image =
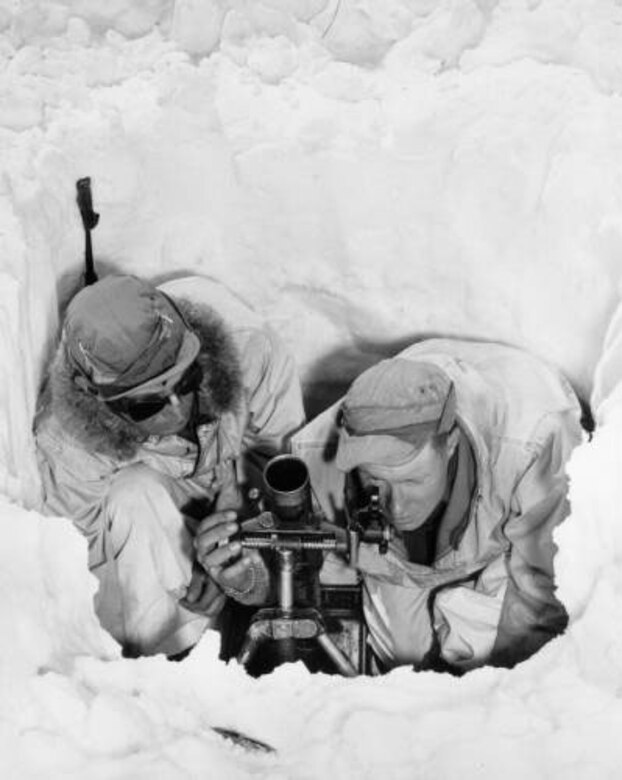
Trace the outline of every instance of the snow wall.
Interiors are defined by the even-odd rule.
[[[622,6],[611,0],[116,0],[0,0],[0,395],[0,491],[4,497],[0,530],[3,716],[3,758],[9,776],[192,777],[209,765],[218,777],[415,777],[492,777],[613,777],[622,754],[615,741],[622,719],[622,641],[611,615],[622,615],[621,432],[622,316],[619,312],[622,236]],[[384,679],[347,681],[310,675],[296,665],[256,682],[216,661],[213,636],[179,666],[157,659],[125,661],[94,619],[82,541],[65,520],[43,520],[36,514],[38,485],[30,428],[40,375],[56,339],[59,311],[80,280],[83,236],[75,201],[75,181],[90,175],[100,223],[93,235],[100,274],[119,269],[159,280],[187,272],[204,273],[224,284],[276,326],[296,355],[311,415],[335,398],[359,371],[417,338],[435,334],[497,339],[527,348],[561,366],[584,399],[591,396],[599,427],[571,461],[573,515],[559,531],[558,581],[573,622],[567,634],[513,672],[483,669],[459,680],[398,670]],[[206,730],[213,723],[243,728],[279,747],[277,759],[233,754]]]

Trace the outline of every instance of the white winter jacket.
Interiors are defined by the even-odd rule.
[[[433,363],[446,372],[456,390],[458,424],[475,458],[475,486],[466,522],[448,546],[441,523],[438,536],[446,541],[429,567],[409,562],[402,542],[397,538],[383,557],[371,546],[362,551],[360,566],[363,574],[365,615],[374,652],[384,668],[413,663],[416,668],[449,668],[463,670],[486,664],[511,666],[535,652],[545,641],[564,630],[568,616],[555,596],[553,528],[568,514],[565,462],[582,437],[579,404],[568,382],[554,369],[527,353],[497,344],[434,339],[417,344],[403,351],[399,357]],[[337,403],[305,427],[293,440],[293,450],[308,463],[314,491],[327,515],[334,518],[343,504],[344,475],[334,467]]]
[[[102,505],[114,475],[129,465],[144,464],[174,479],[193,481],[209,501],[235,492],[243,457],[258,456],[259,463],[285,448],[291,435],[303,425],[304,417],[300,387],[293,359],[276,333],[222,286],[203,277],[189,277],[163,284],[161,289],[176,300],[208,349],[210,334],[206,329],[202,305],[222,317],[240,368],[241,393],[235,408],[224,410],[214,422],[200,424],[197,429],[198,446],[178,436],[151,437],[145,441],[133,442],[130,435],[121,428],[104,428],[94,417],[102,406],[89,398],[50,398],[42,404],[35,428],[46,511],[72,519],[89,540],[90,564],[96,566],[105,553],[97,554],[101,539]],[[63,379],[66,392],[72,394],[72,382]]]

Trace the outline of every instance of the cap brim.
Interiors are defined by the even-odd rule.
[[[171,391],[183,373],[193,362],[200,352],[201,342],[194,332],[187,330],[184,335],[183,340],[176,359],[175,365],[166,371],[137,386],[119,393],[104,396],[106,401],[111,401],[123,398],[141,397],[147,395],[163,395]]]
[[[336,468],[343,472],[348,472],[356,468],[367,466],[378,466],[395,467],[411,460],[418,455],[431,431],[425,435],[422,427],[422,438],[418,441],[410,442],[387,434],[355,436],[348,434],[346,430],[341,428],[335,462]]]

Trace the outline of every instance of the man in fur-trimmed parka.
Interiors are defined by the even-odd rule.
[[[569,454],[582,439],[579,404],[567,381],[555,369],[521,350],[497,344],[432,338],[366,370],[353,383],[343,400],[318,417],[293,438],[293,451],[307,462],[314,491],[328,516],[338,516],[345,502],[370,487],[377,488],[395,533],[386,556],[370,545],[362,545],[357,564],[363,580],[365,618],[369,629],[369,639],[379,670],[410,663],[417,669],[452,670],[457,673],[485,664],[511,666],[531,655],[566,626],[567,615],[555,595],[553,531],[568,513],[566,467]]]
[[[229,538],[237,529],[236,516],[241,504],[241,486],[251,483],[267,459],[284,449],[290,435],[304,423],[301,393],[293,362],[277,335],[218,285],[198,276],[175,281],[158,288],[134,276],[110,276],[78,292],[67,308],[60,344],[42,397],[35,425],[46,512],[70,518],[88,539],[89,567],[100,581],[95,606],[102,625],[119,641],[128,655],[164,653],[176,657],[194,646],[207,626],[215,626],[227,596],[246,604],[264,603],[270,587],[265,566],[256,551],[243,550]]]

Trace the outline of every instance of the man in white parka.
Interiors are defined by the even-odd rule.
[[[445,669],[458,673],[485,664],[511,666],[533,654],[548,640],[565,629],[567,613],[555,596],[553,530],[568,513],[565,465],[572,450],[582,440],[579,403],[567,381],[553,368],[521,350],[497,344],[435,339],[421,342],[365,371],[353,383],[343,400],[315,419],[293,438],[293,451],[307,462],[316,496],[328,516],[339,520],[347,484],[377,487],[396,534],[385,556],[372,546],[362,545],[358,565],[363,579],[365,616],[374,656],[381,671],[409,663],[417,669]]]
[[[40,403],[35,429],[46,512],[70,518],[88,540],[89,567],[100,583],[94,604],[102,625],[120,642],[127,655],[162,653],[179,657],[197,642],[207,627],[216,626],[227,597],[244,604],[262,604],[270,593],[267,570],[257,552],[242,550],[234,540],[243,487],[268,459],[287,447],[289,438],[305,421],[296,366],[277,334],[221,286],[201,276],[176,280],[159,287],[133,276],[109,276],[77,293],[66,310],[61,341]]]

